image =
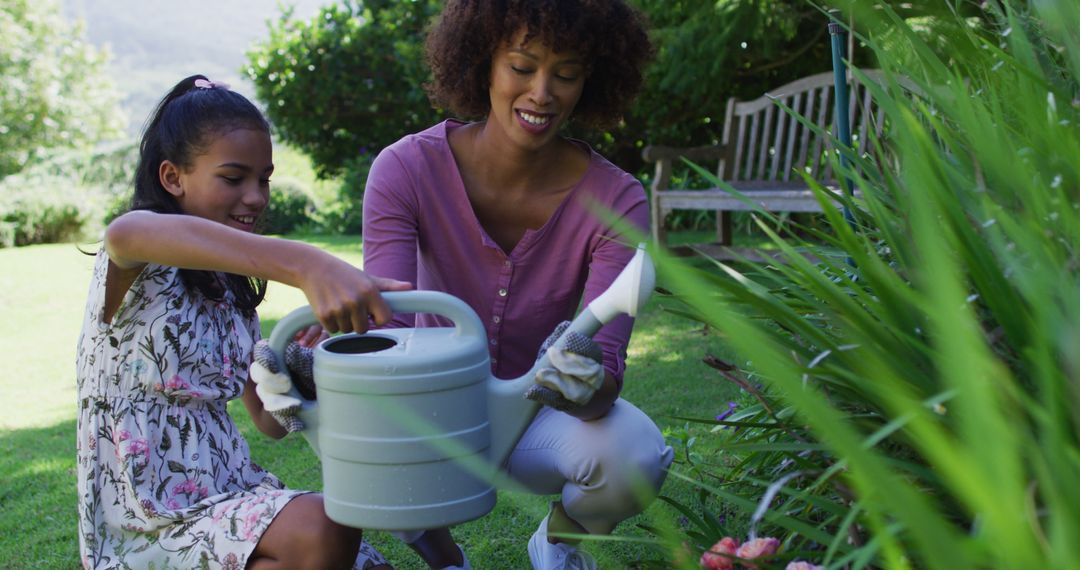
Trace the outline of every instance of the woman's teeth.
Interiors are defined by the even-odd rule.
[[[541,125],[545,124],[549,122],[550,118],[546,116],[540,116],[521,111],[519,111],[519,115],[527,122],[534,125]]]
[[[254,216],[230,216],[235,220],[242,224],[250,225],[255,223],[256,217]]]

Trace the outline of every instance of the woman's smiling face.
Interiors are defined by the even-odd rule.
[[[556,52],[536,37],[524,44],[525,31],[520,31],[506,44],[498,48],[493,55],[490,88],[491,111],[488,118],[489,124],[498,124],[509,139],[526,149],[537,149],[554,139],[560,126],[567,121],[581,96],[586,78],[586,65],[580,55],[572,51]]]
[[[189,168],[179,168],[172,185],[165,178],[165,170],[163,166],[163,182],[168,190],[173,193],[184,213],[205,218],[245,231],[253,231],[256,221],[268,204],[270,175],[273,171],[271,138],[265,131],[245,128],[238,128],[217,135],[203,153],[195,157]]]

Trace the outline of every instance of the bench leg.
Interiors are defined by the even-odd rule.
[[[732,233],[733,229],[732,212],[730,211],[717,210],[716,213],[717,228],[716,239],[718,244],[729,246],[732,244]]]
[[[650,222],[652,238],[655,244],[659,247],[666,247],[666,229],[664,225],[665,219],[665,213],[658,200],[654,198],[651,200],[650,209]]]

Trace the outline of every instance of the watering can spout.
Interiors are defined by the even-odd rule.
[[[577,316],[562,335],[575,332],[591,337],[602,326],[620,314],[625,313],[632,317],[637,316],[648,300],[655,286],[655,269],[643,244],[639,244],[633,258],[604,292],[589,303]],[[533,383],[537,372],[548,365],[547,355],[543,355],[527,373],[515,380],[496,380],[489,388],[488,408],[493,429],[489,458],[496,467],[505,461],[539,409],[540,404],[524,398],[524,394]],[[562,341],[560,336],[555,345]]]

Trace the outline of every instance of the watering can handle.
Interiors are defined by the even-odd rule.
[[[402,292],[386,292],[381,295],[394,313],[431,313],[449,318],[455,325],[453,335],[482,337],[486,334],[478,316],[465,302],[449,294],[435,291],[406,291]],[[292,311],[276,324],[270,335],[269,344],[278,360],[279,367],[284,370],[284,354],[287,346],[297,332],[306,327],[320,323],[310,306],[302,306]]]
[[[455,325],[454,335],[485,337],[485,332],[478,316],[466,303],[449,294],[433,291],[406,291],[402,292],[386,292],[381,295],[394,313],[429,313],[448,317]],[[299,330],[319,322],[310,306],[303,306],[294,310],[281,319],[272,330],[268,343],[278,361],[279,369],[285,370],[284,354],[287,346]],[[290,395],[301,400],[302,404],[298,416],[305,426],[302,433],[317,455],[320,455],[318,437],[318,424],[319,420],[316,401],[305,399],[294,387],[289,391]]]

